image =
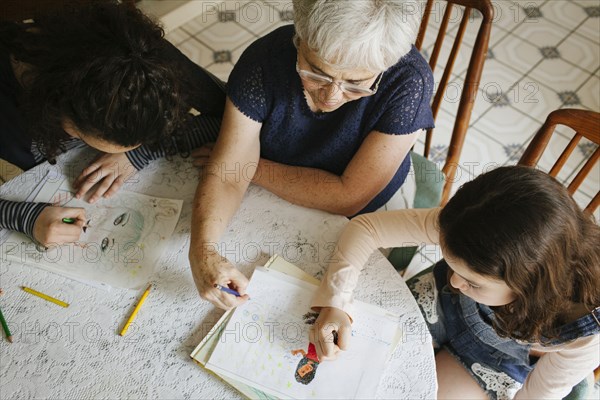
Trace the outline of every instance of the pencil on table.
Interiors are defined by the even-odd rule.
[[[149,293],[152,286],[152,284],[150,284],[144,292],[141,298],[131,314],[123,328],[120,333],[120,336],[124,336],[128,329],[130,325],[133,321],[142,305],[146,299]]]
[[[24,286],[23,285],[22,289],[27,292],[31,294],[39,297],[53,303],[65,308],[69,307],[69,304],[65,302],[35,290]]]
[[[0,308],[0,322],[5,333],[8,341],[11,343],[13,342],[11,333],[4,317]]]

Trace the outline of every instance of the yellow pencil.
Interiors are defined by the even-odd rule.
[[[22,289],[27,292],[31,294],[39,297],[53,303],[65,308],[69,307],[69,304],[67,303],[42,293],[30,288],[23,286]]]
[[[124,336],[128,329],[130,325],[133,321],[142,305],[146,299],[149,294],[152,284],[150,284],[144,292],[141,298],[131,314],[123,328],[120,333],[121,336]]]

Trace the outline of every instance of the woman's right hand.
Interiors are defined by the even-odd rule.
[[[352,331],[350,318],[347,313],[340,309],[333,307],[323,307],[314,325],[315,326],[314,333],[315,337],[313,343],[315,344],[318,356],[320,361],[333,360],[337,358],[340,351],[345,351],[349,346]]]
[[[190,261],[193,277],[201,297],[219,308],[226,310],[239,306],[250,298],[245,292],[249,280],[235,267],[225,258],[215,251],[205,251],[202,255],[198,256],[190,253]],[[215,284],[232,289],[238,292],[240,296],[236,296],[215,288]]]
[[[45,247],[52,245],[60,245],[75,242],[79,240],[86,218],[85,210],[82,208],[73,208],[52,206],[48,206],[40,213],[34,224],[33,231],[34,239],[39,243]],[[69,218],[74,220],[75,222],[71,224],[63,222],[63,218]]]

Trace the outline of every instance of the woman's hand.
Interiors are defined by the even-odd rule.
[[[338,357],[339,352],[347,349],[349,345],[351,336],[351,321],[348,315],[343,310],[332,307],[323,307],[314,325],[314,333],[315,337],[311,340],[315,345],[319,361],[334,360]]]
[[[248,283],[248,279],[224,257],[214,251],[205,251],[200,259],[190,255],[190,260],[193,276],[198,290],[202,298],[210,302],[221,309],[227,310],[239,306],[250,298],[245,292]],[[215,284],[235,290],[242,296],[239,297],[215,288]]]
[[[73,208],[48,206],[40,213],[34,224],[33,233],[34,239],[45,247],[52,245],[61,245],[67,243],[75,242],[79,240],[86,218],[85,210],[82,208]],[[63,218],[69,218],[76,221],[71,224],[63,222]]]
[[[96,183],[100,183],[95,191],[88,200],[89,203],[93,203],[102,197],[109,198],[116,193],[127,180],[137,172],[136,168],[132,165],[124,153],[117,153],[113,154],[102,154],[93,161],[91,165],[84,169],[81,174],[74,182],[74,187],[78,189],[76,194],[76,198],[82,198]]]

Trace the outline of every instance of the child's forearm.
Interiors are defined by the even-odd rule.
[[[360,273],[373,251],[379,248],[384,248],[417,245],[424,243],[438,243],[439,235],[436,226],[439,209],[419,209],[417,210],[401,210],[366,214],[355,218],[347,225],[340,238],[328,270],[312,303],[312,308],[329,307],[335,307],[344,311],[351,317],[352,293],[357,283]]]

